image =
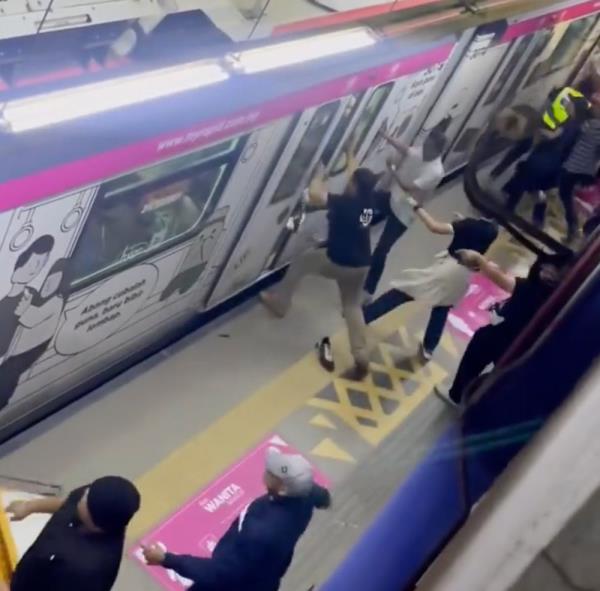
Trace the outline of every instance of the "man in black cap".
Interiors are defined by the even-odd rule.
[[[35,513],[46,513],[52,515],[46,526],[18,564],[11,580],[10,591],[84,591],[109,591],[113,586],[119,571],[124,545],[126,527],[140,506],[140,496],[135,486],[128,480],[114,476],[107,476],[94,481],[91,485],[77,488],[66,499],[54,498],[13,502],[7,509],[13,521],[19,521]]]

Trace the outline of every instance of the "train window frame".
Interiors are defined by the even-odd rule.
[[[298,169],[302,171],[303,167],[298,167],[298,155],[304,148],[304,142],[311,136],[312,126],[317,119],[326,110],[331,110],[330,119],[328,123],[324,126],[319,126],[315,128],[324,131],[318,138],[318,146],[322,145],[323,140],[331,128],[332,121],[337,113],[341,104],[341,100],[336,100],[318,106],[311,117],[310,120],[290,158],[269,201],[269,206],[275,205],[283,202],[294,196],[299,191],[304,174],[301,175],[300,179],[294,179],[290,186],[289,180],[289,176],[293,170]],[[305,171],[309,169],[314,157],[314,153],[309,153],[310,159],[306,166]]]
[[[527,82],[527,87],[542,79],[548,77],[565,68],[573,62],[585,44],[597,20],[597,15],[591,15],[584,18],[571,21],[566,28],[558,42],[547,59],[538,63],[532,72]],[[571,49],[571,42],[578,41],[574,44],[575,50]],[[584,29],[579,30],[580,25]],[[569,42],[565,45],[565,39]]]
[[[356,155],[377,118],[381,112],[393,90],[396,81],[392,80],[375,88],[364,104],[364,107],[354,124],[352,131],[344,143],[344,147],[336,159],[331,171],[330,176],[336,176],[343,173],[347,168],[348,164],[346,150],[354,142],[355,149],[354,156]],[[374,98],[379,97],[379,92],[383,92],[381,100],[376,108],[370,112],[369,109]],[[363,122],[367,122],[360,133],[360,137],[356,139],[357,130]],[[362,118],[365,115],[369,115],[367,119]]]
[[[191,239],[199,233],[217,207],[227,187],[234,169],[239,160],[249,136],[245,135],[228,139],[213,145],[144,167],[105,181],[100,187],[80,232],[71,257],[74,264],[86,238],[86,232],[94,215],[98,213],[107,198],[116,199],[125,204],[135,196],[139,198],[140,190],[147,196],[175,184],[189,182],[210,171],[216,171],[210,186],[210,192],[192,225],[184,231],[153,244],[138,253],[116,259],[92,271],[74,275],[71,281],[71,291],[76,292],[86,288],[102,280],[140,264]],[[152,174],[153,169],[161,171],[153,178],[144,180],[143,174]],[[133,178],[137,175],[138,181],[118,186],[118,182]],[[228,146],[229,148],[214,152],[215,147]],[[126,246],[134,248],[135,244]],[[203,159],[202,154],[208,154]]]
[[[365,95],[367,91],[359,91],[349,95],[349,102],[354,100],[354,104],[350,105],[350,109],[346,117],[346,110],[344,112],[335,126],[330,138],[322,151],[321,162],[325,167],[329,166],[333,160],[346,130],[348,126],[354,119]],[[349,105],[348,104],[343,107],[346,109]],[[329,153],[328,157],[325,156]]]
[[[492,89],[488,94],[482,107],[487,107],[494,104],[498,99],[506,87],[507,82],[523,55],[530,47],[534,40],[534,34],[529,34],[519,39],[516,44],[513,52],[505,64],[504,67]]]

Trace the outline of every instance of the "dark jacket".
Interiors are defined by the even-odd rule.
[[[329,492],[321,487],[315,486],[311,495],[301,498],[263,496],[253,502],[245,512],[236,519],[216,547],[210,559],[190,556],[167,554],[163,566],[194,582],[191,591],[278,591],[281,581],[291,563],[297,542],[308,526],[315,508],[327,508],[330,503]]]

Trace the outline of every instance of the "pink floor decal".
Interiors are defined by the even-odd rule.
[[[262,481],[266,451],[270,447],[277,447],[287,453],[298,453],[277,435],[272,435],[251,451],[221,476],[193,497],[190,501],[137,543],[129,552],[131,558],[150,574],[163,588],[172,591],[180,591],[190,586],[191,582],[181,578],[173,572],[154,567],[147,567],[141,555],[141,545],[160,543],[171,552],[206,557],[210,556],[218,540],[226,531],[232,522],[251,501],[266,493]],[[315,477],[318,482],[326,486],[330,483],[324,475],[315,470]]]

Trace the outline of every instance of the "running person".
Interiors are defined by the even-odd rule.
[[[308,203],[310,207],[328,210],[328,235],[325,247],[308,251],[292,262],[283,280],[274,290],[260,293],[261,302],[276,316],[284,317],[290,309],[294,293],[304,277],[308,275],[320,275],[337,282],[340,291],[343,313],[347,326],[351,349],[355,362],[352,379],[363,380],[368,373],[369,359],[365,324],[361,307],[363,286],[371,263],[370,227],[373,221],[375,206],[374,188],[379,178],[368,169],[358,167],[349,150],[348,184],[343,195],[329,194],[322,174],[317,174],[309,186]]]

